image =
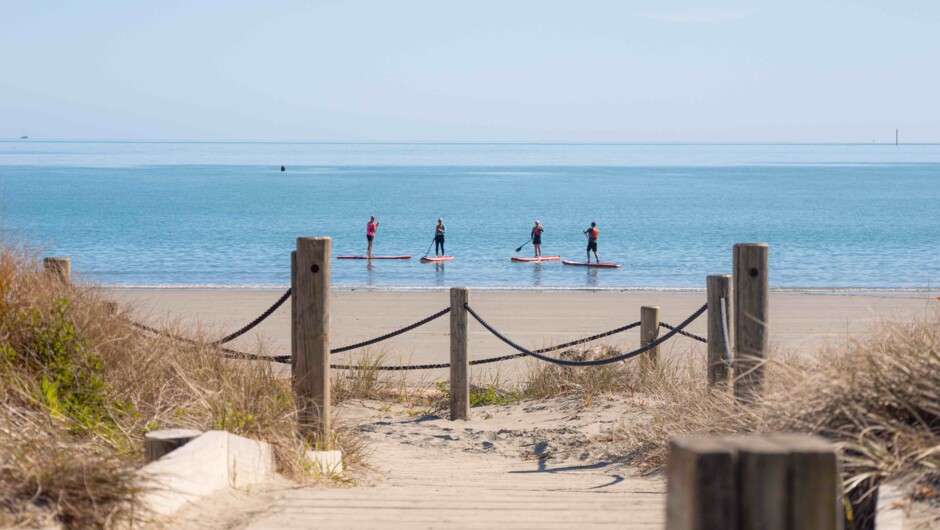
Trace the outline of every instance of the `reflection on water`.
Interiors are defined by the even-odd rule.
[[[586,285],[589,287],[596,288],[598,285],[598,269],[591,267],[585,267],[587,275],[586,280]]]
[[[436,286],[445,286],[445,273],[444,275],[445,263],[443,262],[434,262],[435,273],[435,277],[434,281]]]
[[[539,262],[534,262],[533,265],[532,280],[532,284],[537,287],[542,286],[542,264]]]
[[[366,260],[366,285],[370,286],[374,286],[379,284],[380,276],[377,272],[377,270],[373,263],[371,259]]]

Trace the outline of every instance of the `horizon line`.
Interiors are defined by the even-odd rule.
[[[333,145],[898,145],[940,145],[940,141],[907,142],[893,143],[889,141],[882,142],[846,141],[802,141],[792,140],[770,141],[714,141],[700,140],[678,141],[653,140],[645,141],[576,141],[554,140],[539,141],[531,140],[417,140],[251,140],[247,139],[235,140],[211,139],[165,139],[155,138],[149,139],[31,138],[26,139],[11,137],[0,139],[4,143],[36,142],[55,143],[192,143],[219,144],[290,144]]]

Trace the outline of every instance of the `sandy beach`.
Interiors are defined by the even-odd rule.
[[[354,400],[338,405],[338,421],[355,429],[371,448],[366,473],[357,472],[355,488],[296,487],[279,481],[247,492],[223,491],[180,512],[170,525],[182,528],[305,528],[314,523],[327,529],[377,525],[387,528],[439,527],[445,521],[460,521],[463,528],[489,528],[496,522],[507,528],[607,527],[628,520],[630,528],[661,528],[664,522],[665,481],[661,475],[645,476],[616,458],[620,449],[607,443],[615,429],[629,428],[646,415],[645,396],[605,396],[589,405],[575,395],[474,408],[469,421],[453,422],[410,404]],[[660,306],[661,321],[676,325],[704,304],[705,293],[649,292],[496,291],[474,290],[469,303],[494,326],[524,346],[537,347],[590,335],[638,320],[642,305]],[[935,295],[772,293],[771,298],[771,344],[807,355],[863,335],[873,322],[929,315],[940,307]],[[220,337],[251,321],[279,298],[283,291],[163,289],[109,290],[108,295],[128,306],[136,318],[153,326],[172,325],[182,333],[200,325]],[[336,291],[332,293],[332,344],[336,347],[387,333],[448,307],[449,292]],[[449,324],[447,316],[367,350],[385,354],[384,364],[447,362]],[[230,344],[236,349],[253,350],[263,343],[266,355],[286,355],[290,348],[289,304],[284,304],[256,329]],[[470,349],[474,360],[512,352],[478,324],[470,322]],[[471,377],[479,382],[498,376],[503,382],[521,377],[526,360],[474,367]],[[704,353],[704,345],[682,336],[663,345],[663,357]],[[424,383],[448,379],[446,370],[407,372],[408,381]],[[636,329],[603,340],[627,350],[640,343]],[[693,333],[705,335],[706,318],[699,318],[688,329]],[[356,351],[334,355],[334,364],[360,355]],[[550,501],[552,510],[526,505]],[[897,510],[883,513],[900,521]],[[278,372],[287,375],[287,365],[277,365]]]
[[[660,321],[676,325],[705,303],[705,293],[647,292],[524,292],[471,290],[470,305],[500,331],[526,347],[540,347],[597,333],[639,320],[641,305],[660,306]],[[940,305],[935,295],[869,295],[772,293],[770,303],[770,340],[775,347],[812,354],[820,348],[838,344],[864,333],[873,322],[884,319],[905,319],[935,311]],[[113,290],[108,293],[122,303],[133,304],[137,318],[156,327],[171,322],[185,326],[203,325],[223,336],[251,321],[279,298],[281,291],[162,289]],[[378,336],[424,318],[450,305],[448,292],[387,292],[335,291],[332,298],[332,345],[336,347]],[[449,344],[447,316],[420,328],[368,348],[371,354],[384,353],[387,365],[399,362],[409,364],[447,362]],[[234,348],[248,349],[263,340],[270,355],[286,355],[290,349],[289,304],[285,304],[254,330],[230,344]],[[471,360],[511,353],[511,349],[475,322],[470,323]],[[704,350],[703,344],[679,336],[662,346],[662,355],[687,353],[690,348]],[[638,331],[634,329],[604,340],[629,351],[639,344]],[[500,362],[500,377],[510,377],[525,361]],[[689,326],[689,332],[705,335],[706,320],[703,315]],[[361,350],[334,355],[334,362],[354,358]],[[486,370],[476,370],[476,376],[485,377]]]

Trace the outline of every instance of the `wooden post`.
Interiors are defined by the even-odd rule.
[[[149,462],[156,460],[176,449],[184,445],[193,439],[201,435],[201,431],[189,429],[166,429],[164,430],[152,431],[145,434],[144,442],[145,460]]]
[[[721,316],[722,308],[721,300],[724,299],[725,321],[728,326],[728,338],[730,342],[731,334],[731,279],[731,275],[709,275],[707,279],[707,375],[708,385],[727,384],[730,374],[730,370],[725,358],[726,350]],[[731,349],[730,343],[727,349]]]
[[[789,530],[788,521],[788,455],[786,450],[764,438],[756,436],[732,439],[738,455],[738,469],[737,474],[739,481],[737,488],[739,523],[741,529],[766,530]]]
[[[834,448],[822,438],[802,435],[775,434],[768,436],[708,436],[676,438],[670,441],[668,463],[667,530],[842,530],[839,468]]]
[[[641,306],[641,323],[640,327],[641,331],[640,344],[641,347],[646,346],[656,340],[659,336],[659,306]],[[658,363],[659,347],[658,345],[648,352],[643,358],[647,360],[649,366],[655,367]]]
[[[685,437],[670,440],[667,470],[668,493],[666,530],[738,530],[737,496],[735,471],[736,455],[728,445],[713,437]]]
[[[749,401],[762,394],[764,370],[763,366],[768,346],[768,262],[769,246],[764,243],[744,243],[733,245],[733,316],[735,353],[734,366],[735,371],[734,394],[739,401]]]
[[[450,314],[450,420],[468,420],[470,416],[469,385],[469,365],[467,324],[468,318],[465,305],[469,300],[469,289],[465,287],[452,287],[450,291],[451,309]]]
[[[291,364],[292,384],[296,389],[297,381],[296,361],[297,357],[296,353],[300,343],[299,334],[301,326],[294,324],[298,321],[297,304],[297,295],[298,291],[297,280],[297,250],[291,252],[291,338]]]
[[[293,363],[293,383],[299,409],[299,427],[303,435],[315,434],[314,442],[318,442],[318,449],[330,449],[331,418],[330,395],[330,297],[331,239],[327,237],[301,237],[297,239],[296,264],[291,284],[297,288],[292,293],[293,303],[292,336],[294,340]]]
[[[789,457],[789,501],[788,508],[790,528],[814,530],[842,530],[841,477],[838,459],[831,444],[818,436],[775,434],[768,437],[772,442],[787,449]]]
[[[71,285],[71,275],[70,258],[64,257],[48,257],[43,259],[43,264],[45,272],[58,279],[66,285]]]

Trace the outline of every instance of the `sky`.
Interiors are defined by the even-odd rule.
[[[252,1],[0,0],[0,138],[133,140],[551,142],[893,142],[896,128],[904,142],[940,142],[940,2],[933,0],[792,0],[784,2],[582,1]]]

